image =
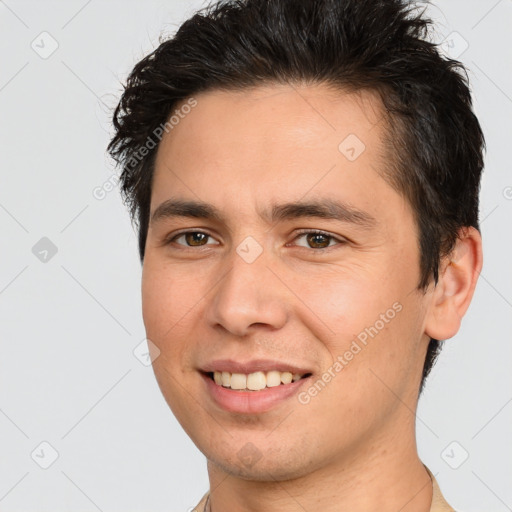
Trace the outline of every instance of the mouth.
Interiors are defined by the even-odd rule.
[[[257,371],[247,374],[215,371],[199,372],[205,384],[205,392],[214,405],[224,411],[239,414],[263,414],[286,404],[293,404],[290,400],[299,393],[300,389],[312,378],[312,373],[296,374],[291,372],[271,371]]]
[[[239,373],[233,373],[225,371],[219,371],[201,372],[218,386],[240,392],[258,392],[270,388],[275,388],[281,386],[285,386],[303,379],[310,377],[312,373],[302,373],[282,372],[277,370],[265,371],[257,371],[249,374]]]
[[[215,408],[232,413],[243,414],[260,414],[285,406],[293,406],[292,398],[313,378],[313,373],[309,366],[296,365],[290,362],[276,359],[254,359],[243,362],[230,359],[218,359],[207,363],[198,369],[204,383],[204,388],[206,398]]]

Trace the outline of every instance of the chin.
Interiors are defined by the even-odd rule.
[[[242,464],[228,464],[224,461],[221,461],[221,464],[216,464],[226,473],[230,475],[243,480],[264,482],[275,481],[287,481],[295,479],[307,474],[308,472],[306,468],[301,471],[292,471],[288,468],[284,468],[280,466],[274,461],[272,463],[265,465],[259,465],[251,467],[247,467]]]
[[[296,449],[292,449],[287,453],[282,451],[270,450],[266,453],[260,452],[248,441],[247,444],[235,453],[231,451],[228,453],[211,453],[211,449],[205,454],[209,462],[231,476],[245,480],[266,482],[271,481],[286,481],[296,479],[311,473],[312,469],[312,461],[306,459],[303,453],[297,453]]]

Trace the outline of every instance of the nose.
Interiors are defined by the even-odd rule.
[[[234,336],[241,337],[248,335],[253,329],[264,329],[271,330],[283,328],[289,315],[290,297],[287,289],[276,275],[275,270],[269,269],[271,262],[264,251],[255,261],[249,262],[233,250],[233,254],[227,261],[217,288],[213,292],[211,301],[207,309],[206,316],[209,324],[216,327],[221,326]]]

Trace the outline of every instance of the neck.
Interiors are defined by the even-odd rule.
[[[430,512],[432,497],[432,483],[427,471],[418,456],[413,427],[411,435],[397,439],[396,434],[385,443],[383,437],[368,443],[351,456],[339,457],[315,471],[290,480],[276,481],[270,477],[267,481],[242,479],[228,473],[212,462],[207,462],[211,490],[209,506],[211,512],[224,512],[230,510],[241,512],[301,512],[305,510],[365,512],[372,510],[383,512]]]

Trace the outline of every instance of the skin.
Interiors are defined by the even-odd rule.
[[[142,289],[143,317],[148,337],[160,351],[152,366],[166,401],[188,435],[208,459],[212,511],[381,511],[421,512],[430,510],[433,485],[416,452],[415,418],[421,374],[429,336],[444,340],[454,335],[469,304],[482,263],[480,234],[474,229],[465,229],[453,253],[442,261],[439,284],[423,292],[416,288],[420,280],[417,229],[409,203],[381,177],[389,158],[381,141],[386,129],[379,100],[371,92],[350,93],[328,89],[323,85],[267,85],[236,92],[210,91],[196,95],[197,105],[163,138],[158,149],[151,201],[151,213],[168,198],[205,201],[222,212],[223,222],[193,218],[163,218],[150,224],[143,267]],[[293,397],[268,412],[253,415],[229,413],[212,403],[198,369],[213,359],[226,358],[245,361],[255,358],[276,359],[310,369],[316,382],[349,348],[353,340],[397,302],[402,308],[322,390],[305,405]],[[258,214],[274,204],[335,197],[372,216],[376,222],[370,227],[343,221],[311,217],[270,223]],[[351,162],[337,147],[350,134],[355,134],[367,147],[357,159]],[[235,250],[250,235],[260,244],[263,252],[253,263],[247,263]],[[246,465],[237,454],[249,443],[259,460]],[[182,236],[164,243],[181,230],[209,234],[198,242]],[[300,229],[321,229],[333,236],[317,239],[296,233]]]

